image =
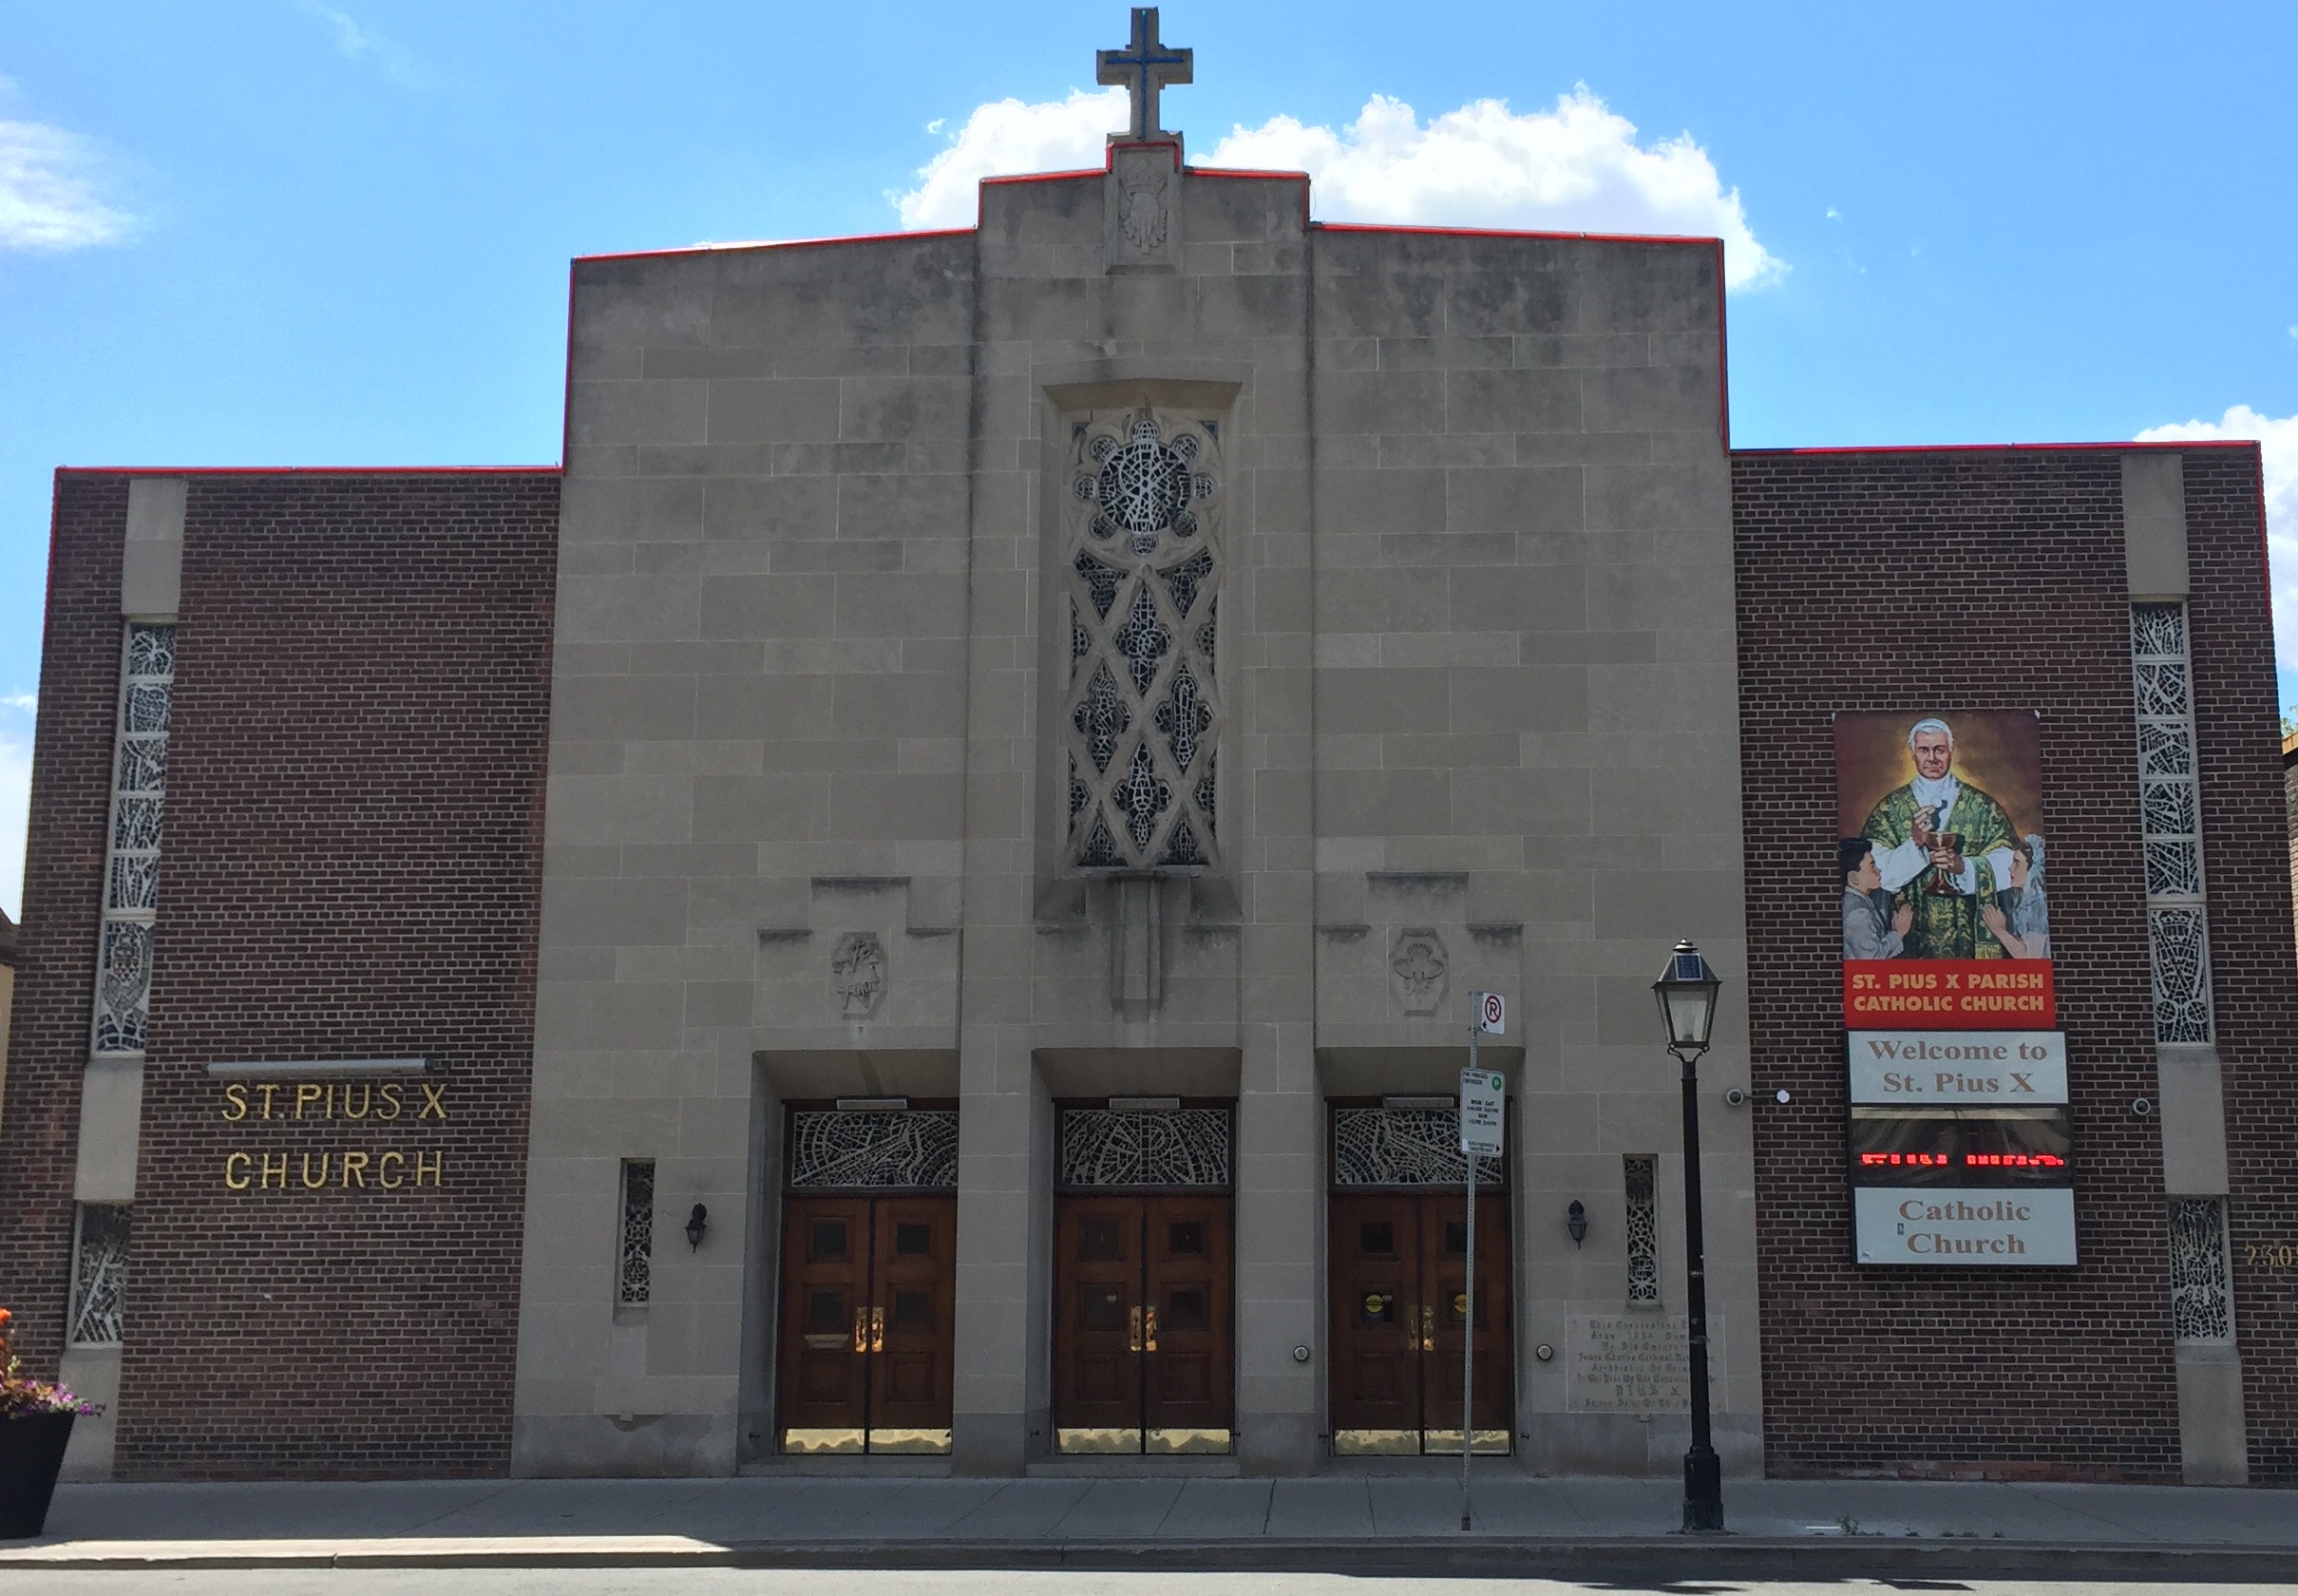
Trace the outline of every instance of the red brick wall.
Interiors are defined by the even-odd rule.
[[[123,1477],[500,1472],[508,1461],[532,1032],[558,477],[519,472],[195,475],[189,502],[148,1055],[126,1313],[117,1465]],[[42,1181],[26,1243],[0,1242],[0,1266],[12,1281],[24,1257],[42,1356],[52,1356],[68,1228],[74,1074],[85,1056],[118,648],[117,573],[126,498],[121,478],[70,475],[62,482],[35,789],[20,1034],[42,1107],[11,1101],[0,1179],[21,1159]],[[275,1097],[275,1119],[230,1121],[207,1062],[426,1056],[446,1118],[417,1119],[422,1093],[408,1086],[399,1120],[293,1117],[293,1085]],[[343,1152],[436,1154],[436,1185],[345,1188]],[[292,1157],[289,1190],[228,1190],[224,1160],[234,1151]],[[303,1189],[326,1155],[327,1186]]]
[[[1870,1472],[2176,1480],[2180,1467],[2158,1122],[2132,1113],[2132,1100],[2156,1094],[2118,450],[1739,454],[1734,459],[1757,1186],[1768,1468],[1776,1474]],[[2068,1036],[2081,1265],[2075,1270],[1862,1269],[1852,1265],[1844,1136],[1832,712],[1918,708],[2040,710],[2060,1021]],[[2288,891],[2231,892],[2242,879],[2278,884],[2286,849],[2251,451],[2197,449],[2187,454],[2193,626],[2221,1050],[2232,1061],[2293,1053]],[[2244,1277],[2241,1337],[2252,1367],[2253,1424],[2275,1355],[2259,1282]],[[2234,1146],[2272,1156],[2229,1092]],[[2237,1248],[2264,1165],[2236,1179]],[[2282,1391],[2289,1392],[2289,1331],[2279,1343]],[[2230,1061],[2231,1083],[2254,1070]]]

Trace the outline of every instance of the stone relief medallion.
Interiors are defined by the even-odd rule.
[[[875,932],[860,931],[843,934],[832,955],[833,992],[841,1005],[842,1018],[850,1021],[864,1020],[874,1015],[882,1001],[885,981],[886,960],[883,944]]]
[[[1435,1014],[1446,994],[1449,960],[1443,944],[1435,930],[1429,928],[1406,928],[1398,934],[1390,962],[1395,995],[1399,1007],[1407,1015],[1422,1016]]]
[[[1178,208],[1182,175],[1176,168],[1173,147],[1163,143],[1113,148],[1105,183],[1105,229],[1103,244],[1106,266],[1118,271],[1168,271],[1180,267],[1182,220]]]
[[[1167,235],[1166,175],[1150,168],[1130,173],[1123,182],[1119,208],[1120,227],[1126,240],[1136,251],[1146,255],[1162,250]]]

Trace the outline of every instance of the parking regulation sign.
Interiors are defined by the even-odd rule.
[[[1476,1006],[1475,1028],[1481,1034],[1505,1035],[1505,998],[1501,994],[1485,992],[1472,995]]]
[[[1481,1070],[1463,1070],[1460,1079],[1461,1091],[1459,1119],[1462,1152],[1497,1155],[1503,1151],[1505,1077],[1500,1073]]]

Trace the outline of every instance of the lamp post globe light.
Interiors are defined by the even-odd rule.
[[[1689,1533],[1721,1533],[1723,1529],[1719,1460],[1712,1445],[1696,1062],[1708,1046],[1721,982],[1689,939],[1679,941],[1653,988],[1668,1034],[1668,1050],[1681,1061],[1683,1126],[1691,1441],[1684,1459],[1683,1530]]]

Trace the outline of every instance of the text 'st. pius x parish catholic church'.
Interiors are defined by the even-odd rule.
[[[1192,169],[1170,131],[1136,47],[1129,130],[1098,170],[984,181],[972,229],[578,259],[562,468],[59,471],[20,973],[0,1162],[0,1279],[28,1358],[111,1405],[73,1439],[84,1478],[1073,1469],[1295,1474],[1461,1448],[1463,1330],[1474,1324],[1473,1447],[1531,1473],[1674,1473],[1688,1437],[1681,1098],[1649,983],[1685,936],[1725,978],[1701,1105],[1716,1440],[1727,1471],[2298,1484],[2298,998],[2255,446],[1732,450],[1718,241],[1318,224],[1304,176]],[[1472,1302],[1455,1100],[1472,992],[1505,994],[1506,1152],[1481,1164]]]

